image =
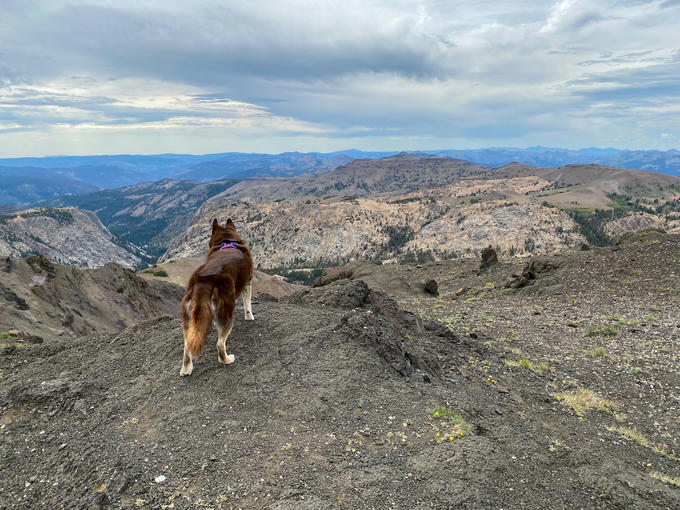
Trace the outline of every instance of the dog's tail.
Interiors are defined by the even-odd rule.
[[[209,283],[198,282],[194,286],[192,295],[191,306],[189,313],[189,323],[186,330],[186,336],[185,340],[187,349],[194,358],[200,354],[205,344],[205,339],[210,331],[212,323],[212,296],[213,286]]]

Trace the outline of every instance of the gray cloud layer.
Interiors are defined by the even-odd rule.
[[[677,147],[680,134],[680,1],[561,0],[556,2],[440,1],[285,1],[272,3],[240,1],[218,2],[57,0],[28,2],[4,0],[0,20],[0,138],[0,154],[15,155],[42,152],[131,152],[316,149],[322,150],[354,146],[367,149],[469,147],[493,145],[607,146],[661,148]]]

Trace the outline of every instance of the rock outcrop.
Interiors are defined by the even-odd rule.
[[[140,258],[124,247],[119,242],[102,223],[95,213],[73,207],[56,208],[42,207],[15,212],[0,217],[0,256],[5,257],[21,258],[30,255],[43,255],[59,263],[85,267],[97,267],[111,262],[127,267],[136,267],[140,262]]]

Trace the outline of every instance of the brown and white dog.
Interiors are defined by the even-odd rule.
[[[203,348],[214,319],[218,333],[217,349],[219,363],[229,364],[234,362],[235,356],[226,354],[226,341],[232,329],[235,301],[242,293],[245,316],[245,320],[254,320],[251,307],[251,281],[253,274],[253,263],[250,253],[243,240],[238,234],[231,219],[222,227],[215,218],[212,224],[212,233],[205,262],[192,275],[187,285],[187,289],[182,301],[182,321],[184,336],[184,350],[181,375],[191,375],[193,367],[193,359],[199,355]]]

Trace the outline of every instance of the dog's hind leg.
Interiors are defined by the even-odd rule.
[[[225,364],[229,364],[235,362],[235,355],[226,353],[226,341],[233,327],[233,314],[225,324],[219,318],[217,322],[218,337],[217,344],[218,358],[218,362]]]
[[[248,282],[245,287],[242,294],[244,308],[245,320],[255,320],[252,312],[251,301],[251,293],[252,289],[251,286],[251,282]]]
[[[187,348],[186,337],[190,318],[189,315],[191,304],[191,293],[187,292],[182,303],[182,322],[184,341],[184,349],[182,365],[180,372],[182,376],[190,375],[193,369],[192,358],[191,354]]]
[[[227,338],[231,332],[233,325],[233,316],[235,304],[235,298],[233,288],[232,290],[218,296],[217,299],[217,308],[216,319],[218,335],[217,347],[218,355],[218,362],[225,364],[229,364],[235,362],[235,356],[226,353],[226,344]]]
[[[192,356],[188,350],[185,342],[182,366],[180,373],[183,377],[191,374],[193,369]]]

